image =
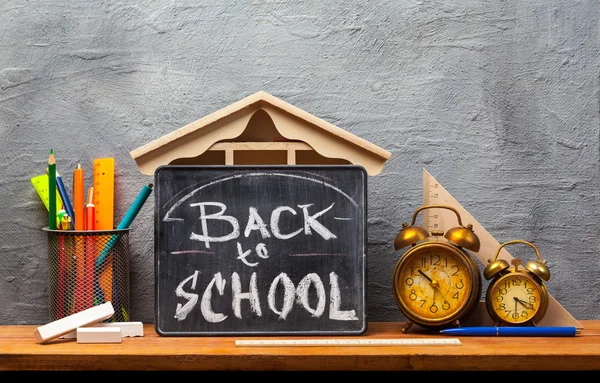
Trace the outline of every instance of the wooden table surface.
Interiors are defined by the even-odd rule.
[[[235,340],[242,339],[403,339],[448,339],[448,336],[418,332],[401,333],[402,322],[369,322],[367,333],[359,336],[317,336],[195,337],[162,337],[157,335],[152,324],[144,324],[144,337],[124,338],[120,344],[79,344],[74,340],[59,339],[46,344],[36,344],[33,333],[37,326],[18,325],[14,326],[0,326],[0,371],[222,371],[516,371],[569,371],[600,370],[600,321],[580,321],[584,327],[580,334],[574,337],[457,337],[461,343],[457,345],[384,346],[294,346],[260,347],[236,346]]]

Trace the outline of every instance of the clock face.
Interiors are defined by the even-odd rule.
[[[504,275],[494,282],[489,286],[486,298],[488,310],[493,317],[495,316],[500,322],[507,324],[524,324],[532,322],[539,318],[540,314],[542,315],[546,305],[545,294],[545,288],[528,275],[520,272],[515,272]]]
[[[439,326],[450,323],[470,313],[477,303],[481,292],[479,272],[477,265],[467,253],[453,245],[440,242],[418,245],[405,253],[397,265],[394,275],[393,287],[398,306],[408,318],[421,325],[427,327]]]

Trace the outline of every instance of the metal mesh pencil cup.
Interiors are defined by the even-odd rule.
[[[44,229],[48,234],[49,264],[49,320],[54,321],[100,304],[111,302],[115,312],[113,316],[105,320],[105,322],[122,322],[130,320],[129,284],[129,229],[119,230],[97,230],[91,231],[59,230]]]

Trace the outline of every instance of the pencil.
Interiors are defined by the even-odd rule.
[[[80,164],[78,164],[73,174],[73,200],[74,204],[73,208],[74,212],[74,221],[75,230],[85,230],[85,220],[84,213],[85,209],[84,192],[84,171]]]
[[[85,266],[86,266],[86,243],[87,237],[79,233],[75,235],[75,250],[76,274],[76,280],[75,311],[78,312],[88,308],[88,289]],[[85,229],[84,203],[84,173],[80,164],[79,163],[73,173],[73,191],[74,229],[80,231]]]
[[[56,166],[55,157],[53,149],[51,149],[48,161],[48,170],[49,210],[48,228],[51,230],[57,230],[57,212],[56,189]]]

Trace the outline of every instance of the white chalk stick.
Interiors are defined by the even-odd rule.
[[[34,333],[37,343],[45,343],[60,336],[75,330],[80,327],[99,322],[111,317],[114,313],[114,309],[111,302],[106,302],[106,303],[98,305],[49,323],[39,327],[34,330]]]
[[[128,337],[136,337],[144,335],[143,324],[142,322],[102,322],[100,323],[96,323],[85,326],[86,327],[119,327],[121,330],[121,334],[123,338]],[[77,331],[72,331],[60,337],[60,338],[65,339],[77,339]]]
[[[81,327],[76,330],[77,338],[77,343],[121,343],[122,336],[121,333],[121,329],[118,327]]]

